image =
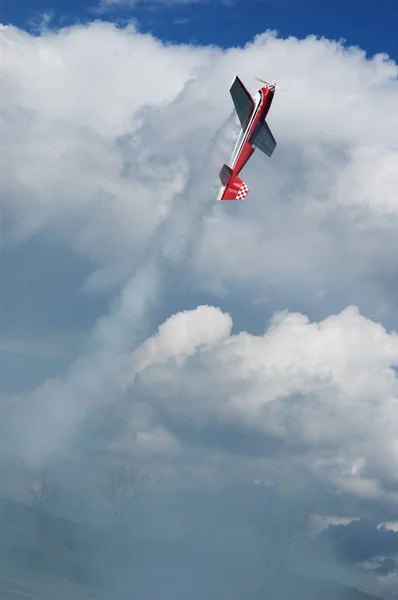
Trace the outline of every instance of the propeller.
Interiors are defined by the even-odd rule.
[[[279,84],[277,87],[276,82],[275,80],[274,80],[270,82],[264,80],[258,77],[255,77],[255,79],[262,83],[266,84],[268,86],[272,89],[278,88],[279,89],[283,91],[287,92],[288,90],[281,88],[280,88]]]

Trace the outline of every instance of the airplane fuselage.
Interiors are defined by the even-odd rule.
[[[249,141],[252,134],[256,127],[264,121],[269,111],[274,95],[274,90],[267,87],[262,87],[254,97],[254,108],[244,128],[242,128],[231,157],[230,165],[234,176],[238,175],[250,158],[255,150]]]
[[[254,97],[250,93],[237,75],[230,86],[230,92],[240,124],[241,129],[232,154],[229,165],[224,163],[219,173],[221,184],[217,200],[243,200],[249,191],[248,187],[238,175],[257,148],[270,158],[276,148],[276,141],[270,129],[266,120],[275,92],[276,82],[272,81],[260,89]]]

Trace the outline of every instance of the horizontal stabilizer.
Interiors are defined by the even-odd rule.
[[[232,170],[228,165],[224,164],[221,169],[219,176],[223,186],[227,186],[231,179],[233,171]]]
[[[231,86],[230,91],[231,96],[242,128],[245,128],[253,111],[255,106],[254,101],[252,97],[240,79],[236,76]]]
[[[265,120],[256,126],[250,138],[249,142],[253,147],[257,148],[263,152],[270,158],[276,146],[276,142],[268,125]]]
[[[230,180],[226,187],[221,191],[219,199],[222,200],[243,200],[246,196],[249,190],[248,186],[237,176],[233,176]]]

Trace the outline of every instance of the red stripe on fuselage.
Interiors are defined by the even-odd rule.
[[[270,108],[273,99],[274,93],[266,87],[260,89],[261,101],[255,110],[255,114],[254,118],[250,117],[248,128],[245,134],[243,143],[235,164],[233,167],[233,176],[238,175],[254,152],[254,149],[248,141],[252,133],[258,122],[264,120]]]

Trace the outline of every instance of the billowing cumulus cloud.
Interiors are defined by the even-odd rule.
[[[215,308],[202,306],[192,312],[179,313],[170,318],[160,327],[157,335],[149,339],[134,354],[134,373],[140,372],[153,365],[166,363],[170,359],[174,359],[179,362],[195,354],[196,351],[202,347],[211,347],[230,334],[232,323],[229,315],[225,315]]]
[[[230,323],[227,315],[210,307],[200,307],[188,314],[172,316],[160,329],[157,335],[144,343],[135,353],[132,360],[134,374],[140,373],[140,389],[149,386],[152,400],[160,410],[168,412],[171,419],[201,426],[218,424],[236,430],[248,431],[282,441],[280,449],[288,468],[303,469],[303,481],[314,476],[332,483],[339,490],[370,498],[386,493],[383,484],[396,481],[396,419],[398,383],[395,367],[398,363],[398,339],[394,331],[390,334],[381,326],[361,316],[356,308],[352,307],[319,323],[312,323],[302,314],[279,314],[274,317],[264,335],[255,336],[245,333],[229,336]],[[257,451],[269,459],[260,442]],[[176,330],[177,323],[183,319],[186,325]],[[395,493],[391,493],[391,501],[395,501]]]
[[[150,464],[160,479],[216,482],[251,478],[309,490],[318,498],[328,498],[327,514],[332,515],[330,498],[354,498],[375,513],[383,506],[382,520],[395,520],[397,448],[396,435],[398,341],[394,332],[398,245],[396,188],[397,66],[384,55],[367,58],[362,51],[320,38],[282,39],[268,32],[241,49],[166,45],[129,27],[97,22],[31,36],[11,26],[0,29],[0,185],[2,220],[2,305],[7,308],[0,349],[7,362],[7,382],[1,392],[0,448],[5,456],[18,456],[36,465],[74,454],[82,464],[97,452],[131,455]],[[238,73],[253,92],[256,88],[254,77],[276,78],[289,93],[277,91],[268,122],[279,144],[271,160],[256,153],[242,174],[251,191],[243,204],[215,203],[218,170],[229,157],[238,128],[227,86]],[[237,326],[252,315],[249,333]]]

